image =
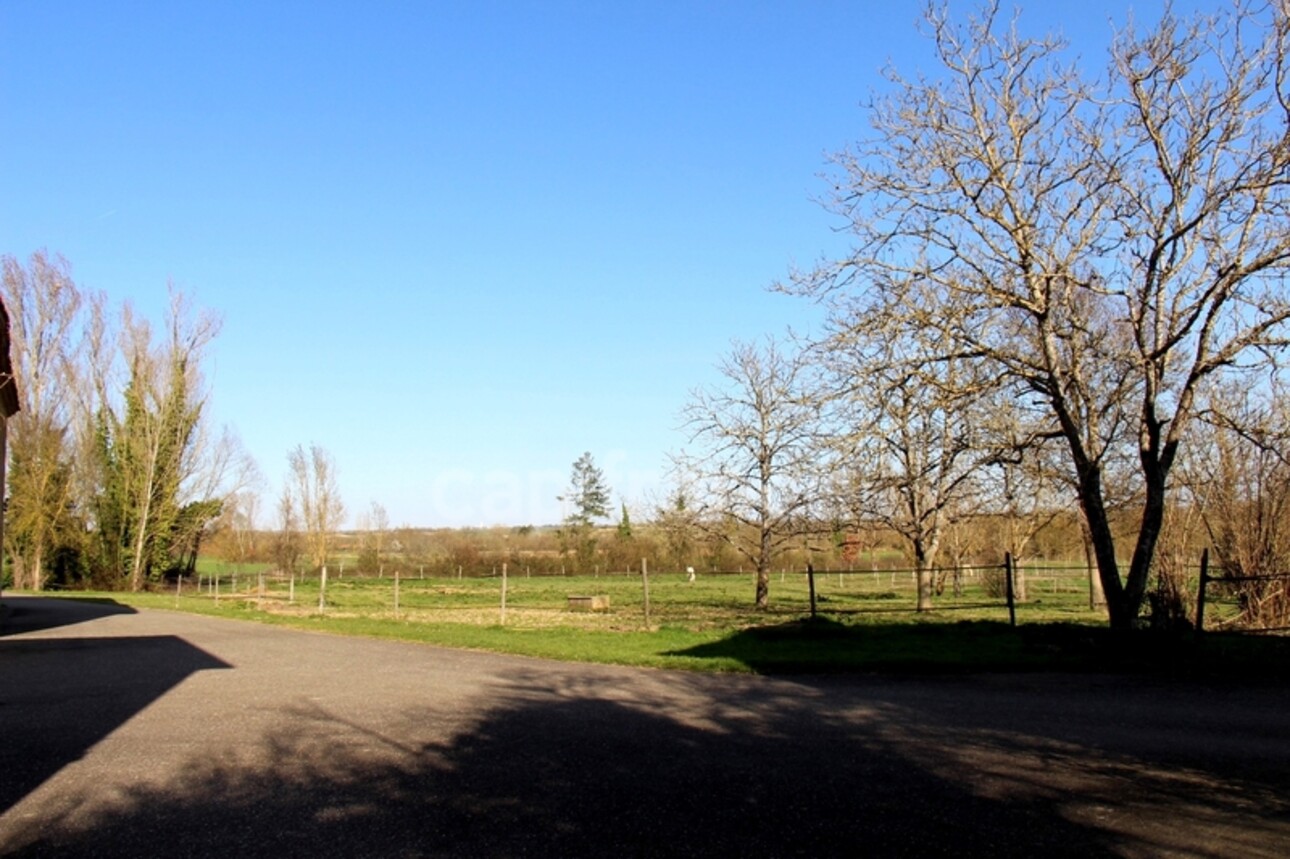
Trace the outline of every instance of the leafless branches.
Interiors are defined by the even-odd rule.
[[[812,365],[801,351],[786,351],[770,338],[760,344],[736,343],[719,367],[723,380],[722,386],[694,391],[683,415],[694,448],[680,459],[685,471],[694,476],[701,506],[694,520],[711,526],[722,523],[721,535],[757,568],[756,606],[768,606],[771,559],[779,547],[812,526],[811,507],[821,503],[823,466],[819,445],[819,404],[805,385]]]
[[[303,529],[306,550],[312,565],[317,568],[326,568],[330,555],[332,537],[344,517],[344,506],[339,490],[334,460],[326,450],[317,444],[311,444],[308,450],[299,445],[288,453],[290,488],[284,491],[281,515],[285,524],[298,521]],[[284,509],[295,504],[295,510]]]
[[[1288,22],[1280,7],[1241,4],[1214,16],[1182,21],[1169,12],[1148,32],[1125,28],[1113,42],[1107,71],[1097,80],[1065,61],[1058,39],[1028,39],[997,21],[993,6],[959,26],[941,9],[928,16],[942,71],[937,78],[891,77],[892,91],[873,105],[873,137],[840,156],[834,208],[849,224],[855,248],[845,259],[797,274],[787,288],[828,301],[840,328],[862,327],[904,340],[933,330],[945,357],[966,356],[988,362],[1001,387],[1009,389],[1062,439],[1090,532],[1114,625],[1129,625],[1141,604],[1166,508],[1168,476],[1195,417],[1197,402],[1213,378],[1235,367],[1265,364],[1286,342],[1290,305],[1284,282],[1290,251],[1290,157],[1284,73]],[[1122,577],[1106,509],[1108,467],[1130,456],[1137,461],[1132,480],[1140,487],[1141,518],[1127,575]]]

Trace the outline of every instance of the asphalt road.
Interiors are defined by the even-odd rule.
[[[1085,676],[771,678],[705,675],[570,664],[340,637],[164,612],[135,612],[109,602],[89,605],[9,595],[0,644],[0,854],[23,856],[899,856],[1290,856],[1290,693],[1286,689]]]

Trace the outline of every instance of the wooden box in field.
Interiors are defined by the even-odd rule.
[[[568,604],[568,610],[572,611],[593,612],[599,612],[608,611],[610,607],[610,599],[608,595],[571,595],[567,596]]]

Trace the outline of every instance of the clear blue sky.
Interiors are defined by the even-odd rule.
[[[39,247],[67,256],[78,284],[159,316],[170,280],[225,319],[208,368],[215,420],[235,427],[265,475],[265,510],[279,491],[288,448],[317,441],[334,455],[350,512],[381,502],[397,526],[554,523],[573,460],[591,450],[618,496],[640,509],[661,490],[668,454],[686,443],[676,417],[691,388],[715,381],[712,367],[732,342],[813,324],[810,305],[766,290],[790,268],[845,246],[819,204],[827,155],[865,134],[864,101],[883,85],[879,72],[888,59],[907,73],[930,68],[930,44],[915,30],[921,4],[909,2],[236,2],[77,2],[6,0],[0,8],[0,251],[23,258]],[[1023,29],[1062,29],[1099,70],[1112,19],[1123,19],[1127,4],[1090,1],[1031,3]],[[1139,16],[1154,19],[1162,3],[1141,2]]]

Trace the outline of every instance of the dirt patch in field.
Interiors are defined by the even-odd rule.
[[[639,613],[595,612],[576,612],[565,610],[544,608],[508,607],[504,624],[509,627],[539,629],[561,627],[594,630],[613,630],[636,629],[643,627],[643,618]],[[499,607],[417,608],[401,611],[396,615],[392,609],[372,611],[341,607],[329,608],[324,611],[325,616],[336,618],[364,618],[432,624],[445,623],[479,626],[493,626],[501,624],[501,612]],[[305,617],[318,614],[317,606],[265,601],[261,610],[269,614],[294,617]],[[254,607],[254,600],[250,600],[249,607]]]

